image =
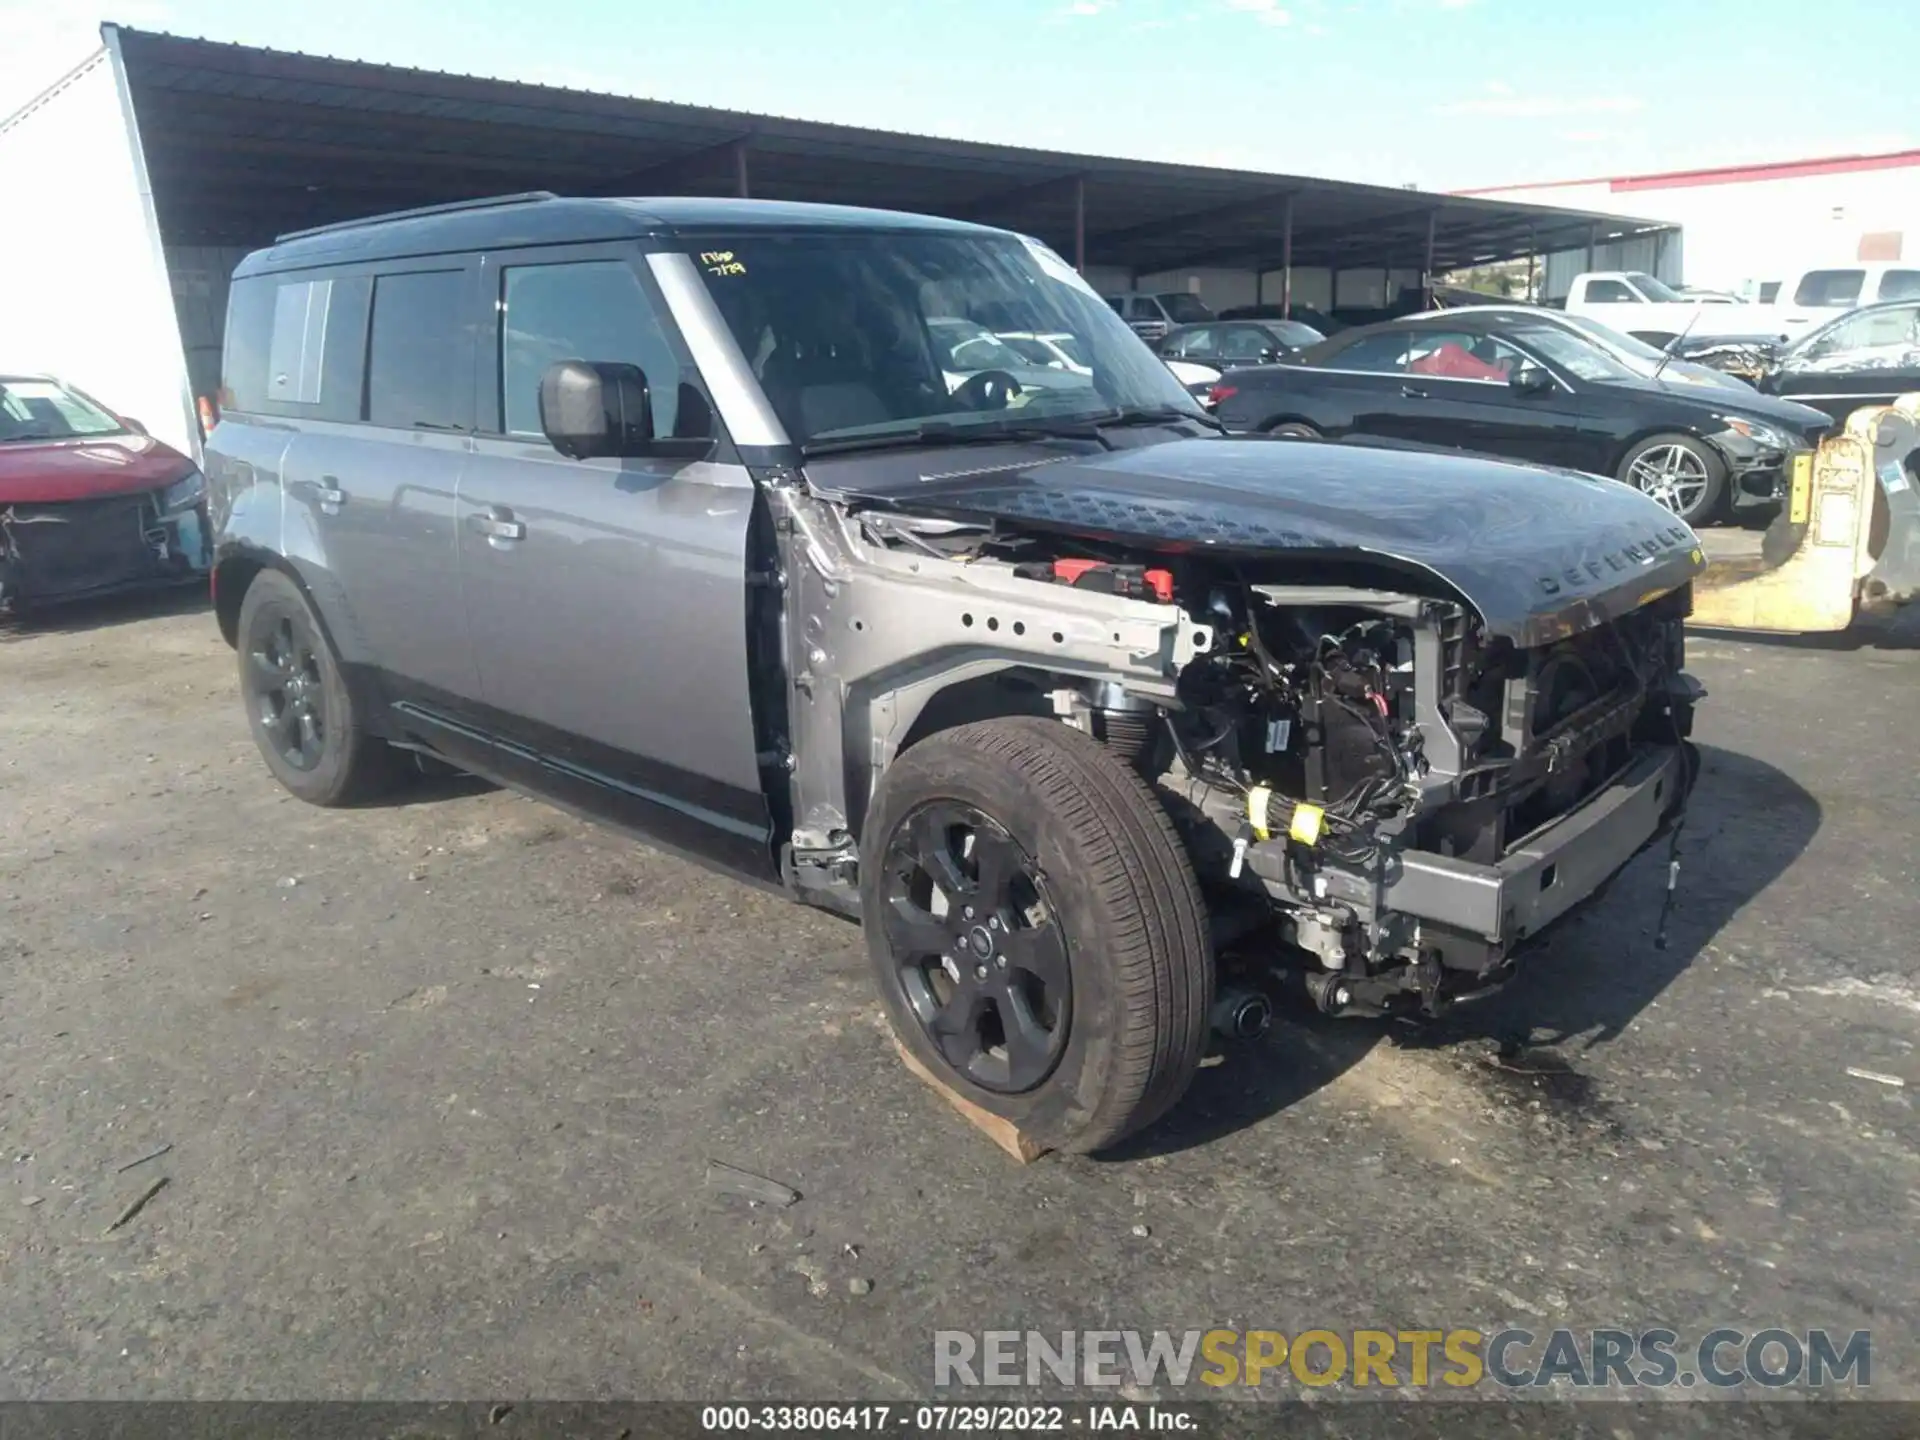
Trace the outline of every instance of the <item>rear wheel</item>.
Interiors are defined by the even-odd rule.
[[[1322,434],[1316,428],[1303,422],[1288,422],[1270,427],[1268,433],[1278,438],[1301,439],[1320,439]]]
[[[933,735],[904,753],[888,771],[865,825],[861,871],[865,929],[871,963],[894,1030],[906,1046],[950,1087],[1052,1149],[1096,1151],[1149,1124],[1180,1099],[1197,1068],[1207,1033],[1214,979],[1204,906],[1188,860],[1165,811],[1142,780],[1100,743],[1054,720],[1015,718],[963,726]]]
[[[298,798],[319,806],[340,806],[371,799],[396,785],[405,771],[396,752],[366,730],[343,677],[339,662],[304,595],[291,579],[277,570],[262,570],[249,585],[241,605],[237,629],[240,684],[253,736],[268,766],[280,783]]]
[[[1622,460],[1616,478],[1637,488],[1690,524],[1704,523],[1716,513],[1722,501],[1727,480],[1726,464],[1708,445],[1686,434],[1654,435],[1634,446]]]

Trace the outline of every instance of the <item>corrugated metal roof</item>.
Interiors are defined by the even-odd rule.
[[[118,28],[163,231],[178,243],[258,245],[280,231],[422,204],[533,189],[588,195],[734,194],[743,178],[756,198],[843,203],[974,219],[1028,231],[1072,257],[1083,216],[1086,261],[1149,273],[1209,264],[1278,266],[1290,214],[1295,265],[1420,267],[1431,224],[1437,269],[1588,243],[1665,227],[1659,222],[1287,175],[1019,148],[315,56]]]

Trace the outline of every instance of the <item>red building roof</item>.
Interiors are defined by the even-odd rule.
[[[1920,148],[1867,155],[1853,155],[1631,175],[1506,185],[1462,190],[1454,193],[1477,196],[1544,189],[1586,187],[1605,184],[1613,193],[1804,178],[1814,176],[1920,166]]]

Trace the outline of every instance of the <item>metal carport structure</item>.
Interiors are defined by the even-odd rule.
[[[1276,301],[1286,300],[1294,268],[1399,269],[1427,276],[1461,266],[1599,244],[1663,231],[1655,221],[1306,177],[1072,154],[897,133],[321,57],[106,26],[102,52],[0,126],[0,145],[42,176],[25,259],[57,267],[74,242],[57,232],[89,218],[61,220],[60,192],[88,181],[32,152],[66,141],[62,92],[96,86],[93,108],[104,115],[110,83],[151,261],[173,294],[192,387],[204,389],[218,353],[218,317],[233,260],[284,231],[392,210],[533,188],[576,194],[732,194],[905,209],[999,224],[1039,236],[1078,265],[1139,277],[1204,266],[1280,272]],[[135,213],[124,206],[99,223],[126,224]]]

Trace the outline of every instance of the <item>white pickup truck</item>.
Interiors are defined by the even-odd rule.
[[[1756,339],[1782,339],[1807,323],[1775,307],[1685,297],[1654,277],[1640,272],[1586,272],[1575,277],[1563,307],[1570,314],[1589,317],[1620,333],[1663,347],[1679,336]]]

